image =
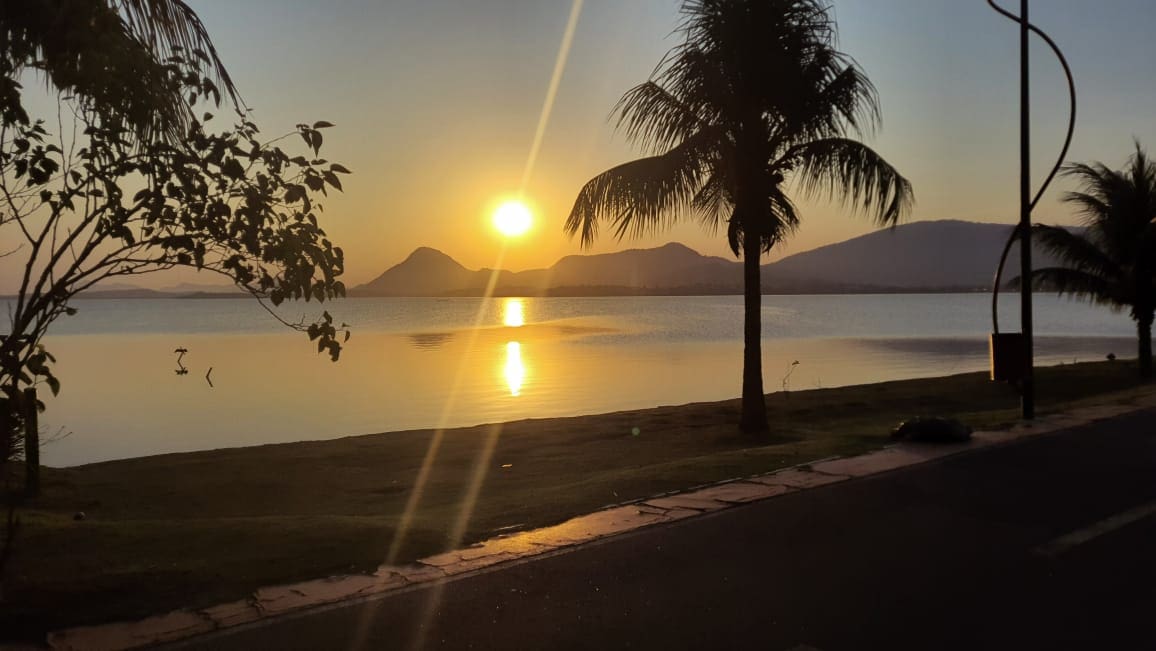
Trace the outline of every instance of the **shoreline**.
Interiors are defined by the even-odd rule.
[[[24,527],[15,551],[10,608],[0,616],[0,629],[33,639],[47,630],[141,617],[182,607],[200,608],[244,598],[259,588],[332,576],[371,573],[385,562],[402,565],[504,534],[551,526],[607,506],[839,456],[857,456],[888,445],[890,429],[901,420],[920,415],[954,416],[980,430],[1016,423],[1019,401],[1008,387],[991,383],[982,372],[934,378],[767,395],[772,430],[766,438],[752,439],[737,433],[738,399],[561,418],[536,419],[445,430],[419,430],[132,458],[61,469],[44,468],[42,496],[22,512]],[[1040,368],[1040,415],[1088,404],[1125,404],[1151,394],[1153,385],[1137,383],[1134,363],[1116,361]]]
[[[214,453],[292,444],[321,444],[369,437],[409,435],[427,435],[438,428],[434,425],[417,424],[393,429],[313,436],[307,434],[301,438],[263,441],[246,444],[160,451],[61,465],[45,464],[46,467],[61,470],[84,468],[94,465],[178,455],[194,455],[200,453]],[[644,416],[648,412],[730,405],[737,411],[738,397],[695,400],[665,404],[653,404],[571,413],[536,415],[515,418],[465,422],[451,421],[443,431],[453,431],[497,427],[513,424],[545,423],[549,428],[551,421],[577,421],[581,419],[611,419],[627,415]],[[900,353],[911,347],[922,348],[930,344],[936,354],[960,356],[960,346],[974,349],[976,366],[980,366],[979,350],[986,350],[987,343],[978,337],[954,336],[950,337],[837,337],[819,338],[834,342],[871,346]],[[874,382],[857,382],[786,390],[785,395],[795,395],[818,391],[856,390],[875,386],[986,374],[982,369],[965,369],[942,375],[915,375]],[[1037,342],[1078,340],[1085,341],[1134,343],[1124,337],[1106,336],[1099,337],[1043,336],[1037,338]],[[206,334],[188,335],[189,339],[200,337],[215,339],[229,338],[250,339],[257,333],[238,333],[234,335]],[[413,338],[414,333],[380,332],[372,335],[396,339]],[[297,333],[279,333],[283,340],[296,346]],[[511,329],[496,326],[482,329],[494,334],[501,334]],[[785,392],[781,390],[766,393],[767,400],[778,400]],[[550,323],[528,325],[518,331],[552,327]],[[1122,357],[1115,362],[1118,366],[1133,363],[1133,359]],[[1074,364],[1101,364],[1106,362],[1083,360]],[[590,327],[590,331],[596,334],[604,332],[604,328]],[[1056,367],[1072,366],[1072,362],[1060,361]],[[714,342],[722,348],[734,342]],[[159,335],[142,335],[152,340],[158,340]],[[785,337],[778,341],[789,342],[797,338]],[[75,335],[79,337],[98,337],[107,335]],[[808,337],[798,341],[810,341]]]

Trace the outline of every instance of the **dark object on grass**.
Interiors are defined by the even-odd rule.
[[[892,430],[891,439],[896,440],[902,440],[932,442],[965,442],[971,439],[972,428],[955,419],[939,417],[918,417],[903,422]]]
[[[81,521],[85,519],[86,515],[83,511],[79,511],[74,514],[73,519],[76,521]]]

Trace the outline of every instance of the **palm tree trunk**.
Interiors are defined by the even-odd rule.
[[[744,275],[744,344],[742,406],[740,429],[745,433],[754,434],[769,431],[767,418],[761,368],[761,296],[760,261],[761,251],[758,233],[744,232],[743,251]]]
[[[1152,378],[1153,372],[1153,360],[1152,351],[1151,332],[1153,321],[1153,315],[1150,311],[1148,314],[1144,315],[1137,321],[1138,327],[1139,351],[1138,350],[1139,370],[1140,377],[1144,379],[1148,379]]]

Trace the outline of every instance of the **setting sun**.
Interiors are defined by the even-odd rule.
[[[513,200],[502,203],[494,212],[493,222],[498,231],[508,237],[523,235],[530,227],[532,222],[532,215],[530,210],[522,201]]]

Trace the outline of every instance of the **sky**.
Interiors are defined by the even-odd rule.
[[[707,254],[731,256],[721,233],[704,233],[694,220],[649,239],[618,241],[606,234],[588,251],[562,233],[562,224],[582,184],[597,173],[638,156],[608,119],[621,93],[649,77],[664,53],[677,44],[678,0],[586,0],[580,4],[569,51],[524,193],[536,216],[532,230],[522,238],[505,240],[492,227],[489,214],[502,198],[518,194],[574,2],[568,0],[337,0],[323,2],[189,0],[203,20],[255,119],[265,133],[289,132],[297,122],[331,121],[322,154],[354,171],[344,180],[345,193],[327,200],[323,226],[346,253],[348,286],[368,281],[421,245],[440,249],[470,268],[501,266],[514,270],[543,267],[568,254],[611,251],[680,241]],[[842,49],[857,60],[880,91],[884,124],[868,142],[912,181],[917,196],[912,220],[951,219],[1013,223],[1018,211],[1018,26],[994,13],[983,0],[833,0]],[[1100,160],[1119,168],[1129,155],[1134,137],[1156,148],[1156,38],[1156,4],[1148,0],[1035,0],[1031,18],[1064,49],[1076,77],[1081,111],[1069,160]],[[1067,119],[1066,90],[1060,68],[1042,42],[1033,45],[1033,167],[1038,183],[1057,155]],[[869,232],[875,226],[835,204],[803,201],[801,229],[771,256],[795,253]],[[1036,221],[1074,224],[1075,218],[1057,199],[1065,185],[1054,186],[1035,213]]]

